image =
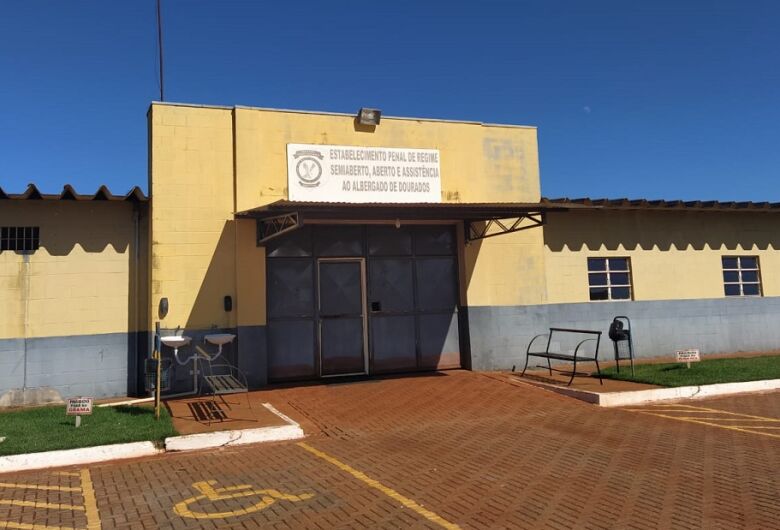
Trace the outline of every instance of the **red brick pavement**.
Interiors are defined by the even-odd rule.
[[[780,528],[780,438],[753,435],[622,410],[603,409],[529,386],[458,370],[444,374],[264,391],[264,399],[300,422],[310,434],[306,442],[450,522],[464,528]],[[395,499],[290,442],[176,455],[90,467],[103,528],[387,528],[440,526]],[[175,505],[198,494],[191,484],[215,479],[215,488],[246,485],[296,496],[314,495],[307,500],[273,500],[261,511],[214,519],[185,519],[174,512]],[[780,393],[697,401],[697,405],[774,418],[780,417]],[[210,501],[204,498],[187,506],[191,511],[232,512],[259,502],[259,497]],[[25,522],[71,525],[48,512],[24,507]],[[50,481],[51,471],[0,477],[0,482]],[[0,521],[19,516],[20,508],[0,505]],[[0,499],[11,498],[1,487]]]

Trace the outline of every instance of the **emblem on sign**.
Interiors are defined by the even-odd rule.
[[[322,166],[320,162],[324,157],[319,151],[311,150],[300,150],[295,152],[293,156],[297,161],[295,168],[296,173],[300,185],[304,187],[317,187],[320,183],[320,179],[323,173]]]

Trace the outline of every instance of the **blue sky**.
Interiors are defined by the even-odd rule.
[[[208,104],[239,105],[351,112],[362,106],[377,106],[386,114],[536,125],[539,129],[542,186],[545,196],[627,197],[780,201],[780,30],[780,2],[760,1],[485,1],[295,1],[163,0],[167,100]],[[117,193],[137,184],[146,189],[147,169],[146,109],[158,96],[154,0],[110,1],[4,0],[0,6],[0,187],[19,192],[31,181],[48,191],[59,191],[65,182],[85,193],[105,182]]]

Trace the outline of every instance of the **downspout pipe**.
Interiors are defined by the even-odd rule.
[[[133,225],[134,229],[133,240],[133,308],[134,313],[133,317],[133,331],[134,335],[133,348],[133,361],[132,366],[133,370],[132,381],[134,381],[132,390],[134,394],[139,395],[140,391],[138,385],[140,367],[138,366],[140,346],[139,311],[140,313],[139,300],[139,277],[140,255],[140,205],[137,203],[133,203]]]

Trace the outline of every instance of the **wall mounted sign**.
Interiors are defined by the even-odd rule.
[[[345,202],[354,203],[441,203],[440,154],[437,149],[418,149],[302,144],[287,144],[289,201]]]

